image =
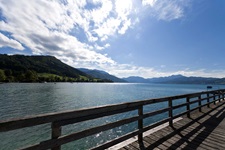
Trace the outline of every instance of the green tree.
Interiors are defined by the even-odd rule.
[[[0,70],[0,81],[5,81],[6,78],[4,70]]]
[[[37,73],[34,71],[28,70],[25,74],[26,81],[31,82],[36,82],[38,78]]]
[[[12,76],[12,70],[8,69],[6,70],[5,71],[5,75],[8,76]]]

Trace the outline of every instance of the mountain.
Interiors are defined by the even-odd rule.
[[[196,77],[188,77],[181,75],[174,75],[166,77],[151,78],[147,78],[147,79],[140,77],[134,77],[122,78],[125,80],[129,82],[138,83],[156,83],[179,84],[224,84],[225,82],[225,78],[214,78]]]
[[[52,56],[32,56],[16,55],[12,55],[0,54],[0,71],[2,75],[2,79],[0,81],[4,79],[10,82],[30,82],[30,81],[34,82],[46,80],[51,81],[93,81],[94,79],[89,75],[62,62],[56,58]]]
[[[132,77],[122,78],[122,79],[128,82],[133,83],[148,83],[148,79],[142,78],[144,77],[134,76],[130,76]]]
[[[164,83],[181,84],[215,84],[215,81],[219,79],[217,78],[212,78],[196,77],[188,77],[180,75],[172,75],[172,76],[157,78],[152,78],[147,80],[151,83]]]
[[[78,68],[79,70],[95,78],[104,79],[110,80],[114,82],[128,82],[124,80],[110,74],[104,71],[100,70],[98,70],[94,69],[94,70],[83,68]]]

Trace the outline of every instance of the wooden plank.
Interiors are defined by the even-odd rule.
[[[164,119],[160,121],[145,127],[144,127],[142,132],[148,131],[149,130],[160,125],[165,123],[169,121],[170,119],[171,118],[167,118],[165,119]]]
[[[214,138],[208,138],[210,137],[205,138],[204,136],[198,136],[196,135],[196,137],[192,138],[199,143],[204,143],[211,147],[214,147],[212,146],[216,145],[220,147],[225,149],[225,145],[220,143],[218,142],[220,141],[216,141],[212,139]],[[186,134],[190,133],[190,131],[184,130],[182,130],[182,133]],[[195,134],[201,134],[198,132],[196,133]]]
[[[126,146],[126,149],[129,150],[139,150],[139,148],[135,148],[137,147],[133,146],[133,142],[131,146],[131,144]]]
[[[210,139],[210,137],[214,138],[211,140],[216,141],[220,142],[225,143],[225,141],[224,136],[222,136],[220,135],[224,133],[224,130],[223,129],[219,132],[217,134],[215,130],[217,129],[212,128],[216,125],[212,126],[211,125],[207,126],[205,123],[201,123],[203,124],[197,126],[195,125],[188,126],[185,130],[189,130],[189,132],[192,130],[194,130],[199,129],[199,131],[202,131],[199,128],[203,127],[204,129],[201,133],[201,134],[209,137]],[[176,123],[176,127],[183,127],[184,125],[182,123],[178,122]],[[210,121],[214,122],[213,120]]]
[[[145,147],[142,147],[145,145],[140,145],[138,141],[136,141],[131,144],[131,145],[137,149],[141,149]],[[143,142],[142,140],[141,143]]]
[[[143,139],[146,141],[146,142],[150,144],[146,149],[163,149],[159,147],[159,145],[154,141],[156,140],[151,140],[153,139],[149,138],[149,136],[152,136],[151,135],[147,136]]]
[[[166,138],[167,141],[169,141],[174,144],[173,145],[172,144],[170,148],[172,148],[172,149],[177,149],[178,147],[182,149],[182,148],[185,148],[188,145],[189,148],[195,149],[195,146],[196,144],[195,143],[192,143],[191,145],[188,145],[189,144],[189,142],[187,138],[184,138],[184,137],[178,136],[177,134],[173,134],[174,133],[174,130],[171,131],[171,130],[161,130],[157,134],[160,134],[162,137],[163,135],[167,134],[168,131],[170,134],[169,134],[169,137]],[[165,129],[168,129],[168,128],[165,128]],[[161,134],[160,133],[161,133]]]
[[[176,135],[172,135],[173,131],[171,132],[167,130],[160,130],[158,134],[168,136],[168,134],[170,138],[169,138],[166,140],[172,144],[169,149],[171,148],[174,149],[182,149],[187,145],[183,144],[179,144],[178,141],[181,140],[181,137],[175,137],[178,135],[174,134]]]
[[[184,141],[189,143],[189,145],[187,146],[193,147],[191,148],[196,149],[197,146],[200,150],[202,148],[205,149],[212,149],[213,147],[210,148],[210,145],[207,144],[209,143],[204,142],[204,141],[195,139],[193,142],[193,139],[194,135],[190,137],[186,137],[186,134],[188,134],[188,132],[178,132],[176,135],[175,133],[173,137],[179,139],[175,141],[174,141],[176,145],[179,143],[184,143]],[[164,131],[167,130],[166,132],[173,132],[175,131],[167,128],[164,129],[166,130],[161,130],[161,132],[165,132]],[[180,146],[184,148],[186,145],[187,144],[182,145],[184,144],[180,145]],[[202,143],[206,145],[201,145],[200,147],[199,143]],[[208,146],[209,148],[207,148]]]
[[[225,137],[224,139],[223,135],[225,132],[224,128],[225,124],[225,120],[221,114],[225,112],[224,107],[225,103],[224,102],[220,102],[215,105],[217,106],[210,108],[206,108],[208,107],[207,103],[203,105],[202,106],[202,111],[201,113],[197,113],[196,109],[200,109],[199,108],[195,108],[195,114],[190,118],[197,118],[195,119],[190,119],[186,118],[174,123],[174,128],[170,128],[169,126],[162,129],[153,133],[153,134],[146,136],[143,140],[152,145],[148,146],[150,147],[146,147],[148,150],[148,148],[152,149],[155,147],[157,147],[161,149],[197,149],[202,150],[221,149],[225,149]],[[218,121],[220,122],[217,117],[211,118],[214,116],[220,116],[220,119],[224,120],[218,126]],[[215,125],[217,127],[214,129]],[[213,103],[213,100],[212,102],[209,103]],[[176,129],[176,131],[173,130]]]
[[[217,136],[220,140],[224,141],[222,140],[225,140],[225,133],[223,128],[219,131],[215,129],[214,128],[213,132],[209,131],[210,130],[206,130],[203,132],[210,134],[211,135],[215,135],[216,138]],[[198,126],[199,128],[199,124],[195,123],[197,124],[193,124],[190,126],[188,126],[188,128],[192,128],[193,130],[197,128]],[[176,125],[180,125],[180,127],[185,126],[179,122],[177,122]],[[205,124],[204,125],[205,127]]]
[[[147,137],[156,143],[156,145],[159,145],[157,147],[161,149],[167,149],[169,148],[165,145],[163,144],[165,143],[158,143],[157,136],[156,138],[155,134],[153,134],[150,136]]]
[[[121,142],[122,141],[124,141],[135,136],[139,134],[140,131],[136,130],[134,132],[127,134],[112,140],[105,143],[96,147],[90,149],[93,150],[100,150],[108,148],[112,146]]]

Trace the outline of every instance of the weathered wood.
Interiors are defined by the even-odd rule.
[[[52,130],[52,139],[58,139],[61,135],[61,126],[58,126],[53,122],[51,126]],[[60,150],[61,148],[61,146],[56,146],[58,147],[53,147],[52,150]]]
[[[208,92],[207,95],[207,105],[208,103],[207,107],[210,107],[209,103],[210,101],[210,97]]]
[[[138,130],[141,131],[142,131],[143,127],[143,119],[139,119],[138,122]],[[143,117],[143,106],[140,106],[138,109],[138,113],[139,117]],[[138,141],[140,144],[143,140],[143,132],[140,132],[138,135]]]
[[[202,105],[202,112],[197,111],[199,108],[195,111],[191,118],[185,118],[173,124],[173,127],[168,126],[161,129],[143,138],[143,140],[148,142],[151,144],[144,149],[153,149],[157,148],[164,149],[193,149],[206,150],[217,149],[221,150],[225,149],[225,138],[224,140],[225,132],[224,128],[225,126],[225,101],[220,102],[216,103],[216,107],[208,107],[208,104]],[[143,150],[140,147],[139,150]],[[213,101],[210,103],[214,103]],[[134,143],[135,145],[138,143]]]
[[[117,138],[113,140],[107,142],[103,144],[96,147],[89,149],[92,150],[100,150],[108,148],[112,146],[121,142],[122,141],[124,141],[135,136],[139,134],[141,132],[138,130],[136,130],[132,132]]]
[[[190,118],[190,98],[188,96],[186,99],[187,106],[186,107],[187,113],[187,117]]]
[[[219,103],[221,100],[221,94],[219,94]]]
[[[168,114],[168,116],[170,120],[169,121],[169,125],[172,126],[173,124],[173,110],[172,106],[173,108],[172,99],[169,99],[168,102],[168,108],[170,108]]]
[[[171,120],[169,119],[171,118],[168,118],[164,119],[160,121],[150,125],[143,128],[142,132],[145,132],[153,128],[165,123]]]
[[[213,93],[213,100],[214,106],[216,103],[216,95],[217,94]]]
[[[202,108],[201,104],[202,106],[201,101],[198,102],[199,109],[200,113],[202,111],[201,107]],[[200,99],[201,99],[201,95],[197,98]]]

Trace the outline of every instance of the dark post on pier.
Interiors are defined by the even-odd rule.
[[[225,89],[208,91],[201,92],[153,99],[110,105],[77,110],[53,113],[9,120],[0,120],[0,134],[13,130],[31,127],[44,124],[50,124],[51,128],[51,136],[46,141],[46,139],[33,145],[27,145],[27,147],[20,147],[17,149],[36,150],[45,149],[60,150],[62,145],[93,135],[109,130],[131,123],[136,122],[137,126],[134,130],[130,132],[110,140],[90,149],[107,149],[107,148],[124,150],[133,149],[183,149],[187,148],[192,149],[225,149],[225,103],[224,99]],[[86,121],[92,121],[99,118],[130,112],[137,112],[136,115],[123,119],[89,128],[64,135],[62,133],[62,128],[70,124],[77,124]],[[144,119],[147,119],[151,117],[166,113],[167,116],[156,122],[149,124],[144,123]],[[158,109],[147,109],[156,104],[164,104],[166,107]]]

